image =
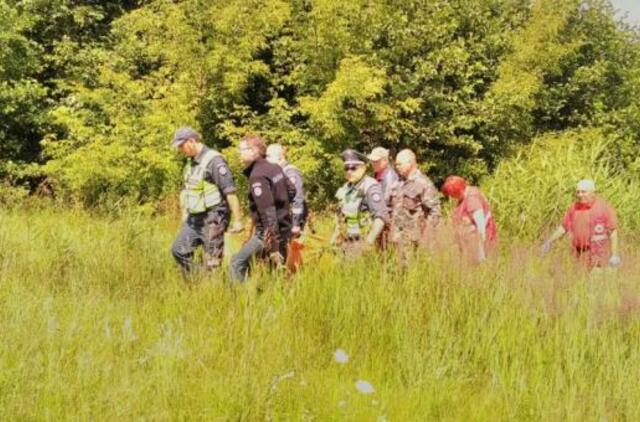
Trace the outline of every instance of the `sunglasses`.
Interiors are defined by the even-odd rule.
[[[345,171],[348,172],[354,171],[358,169],[359,166],[355,165],[345,165],[344,168]]]

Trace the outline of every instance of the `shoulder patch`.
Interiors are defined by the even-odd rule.
[[[218,173],[222,176],[224,176],[228,174],[228,171],[226,165],[222,164],[218,166]]]
[[[253,191],[253,192],[256,197],[260,197],[262,194],[263,193],[262,188],[260,185],[261,184],[256,184],[259,186],[255,186],[254,184]]]
[[[381,199],[381,195],[377,192],[374,192],[372,196],[372,200],[375,202],[380,202],[382,198]]]

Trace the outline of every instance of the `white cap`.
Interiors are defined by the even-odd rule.
[[[369,155],[368,158],[371,161],[377,161],[383,159],[389,159],[389,150],[382,147],[375,147]]]
[[[577,190],[581,190],[589,192],[595,192],[596,190],[595,183],[593,180],[589,179],[582,179],[584,180],[580,180],[577,184]]]

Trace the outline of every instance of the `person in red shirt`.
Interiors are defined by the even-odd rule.
[[[452,218],[453,225],[456,235],[456,240],[462,253],[473,263],[478,263],[485,260],[489,252],[495,248],[497,241],[497,229],[495,221],[492,215],[488,201],[477,187],[468,185],[465,179],[459,176],[451,175],[445,180],[442,190],[444,194],[458,201],[458,204],[453,213]]]
[[[620,265],[621,261],[618,251],[618,243],[617,218],[614,209],[604,200],[597,197],[595,184],[593,180],[585,179],[578,182],[576,192],[577,200],[569,208],[565,214],[563,222],[543,244],[542,251],[544,255],[549,252],[553,243],[569,232],[572,236],[572,249],[574,256],[583,262],[589,269],[606,267],[607,266],[616,267]]]

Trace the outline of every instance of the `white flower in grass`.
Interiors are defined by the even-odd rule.
[[[127,341],[134,341],[138,338],[133,328],[133,323],[131,317],[127,317],[124,319],[122,331],[124,336]]]
[[[357,390],[361,393],[364,394],[371,394],[375,392],[373,385],[369,382],[365,380],[358,380],[355,385]]]
[[[348,362],[349,361],[349,357],[347,353],[342,349],[337,349],[334,353],[334,359],[337,363],[344,364]]]
[[[53,334],[57,332],[59,328],[59,324],[58,320],[54,317],[50,317],[48,321],[47,328],[49,334]]]

